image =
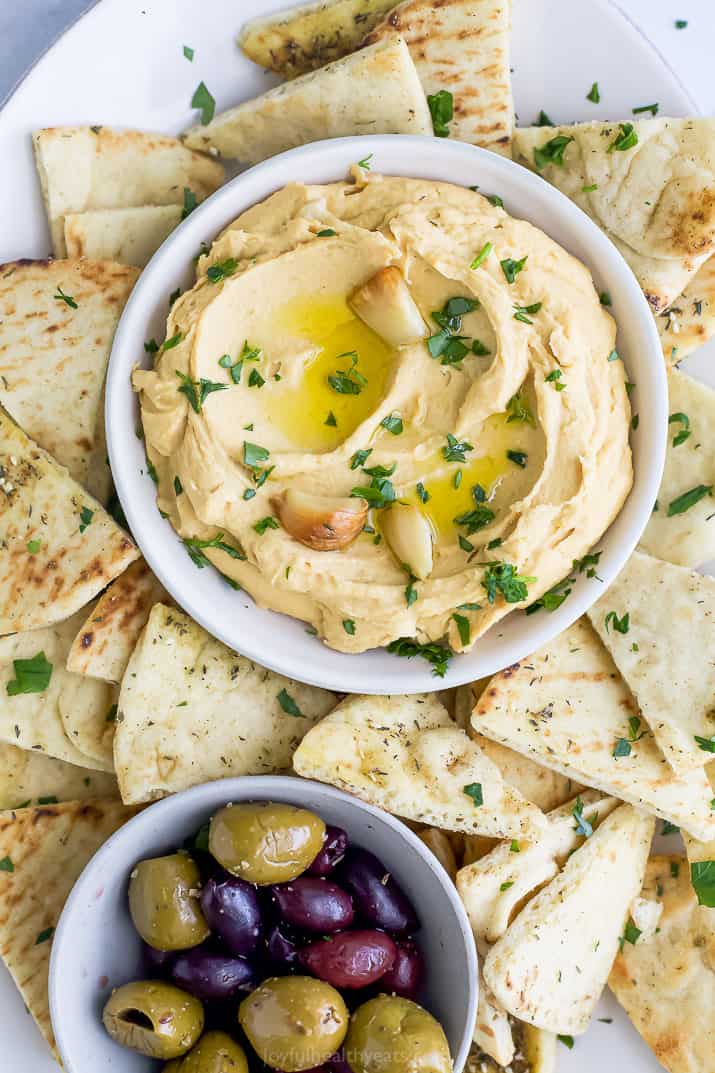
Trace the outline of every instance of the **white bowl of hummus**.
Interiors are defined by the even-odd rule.
[[[667,415],[665,370],[653,316],[629,268],[604,234],[554,187],[500,156],[459,143],[417,137],[375,136],[318,143],[285,153],[235,178],[190,215],[150,261],[131,297],[116,334],[107,383],[107,440],[117,488],[129,525],[152,569],[181,606],[219,639],[257,662],[294,678],[340,691],[402,694],[481,679],[522,659],[564,629],[601,596],[635,547],[654,506],[664,461]]]

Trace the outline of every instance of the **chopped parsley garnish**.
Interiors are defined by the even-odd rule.
[[[42,544],[41,540],[37,539],[33,539],[28,541],[26,546],[27,550],[30,554],[36,554],[40,551]]]
[[[201,123],[205,125],[209,124],[213,118],[215,113],[216,102],[203,81],[201,81],[193,94],[191,101],[191,107],[196,108],[201,110]]]
[[[265,380],[257,369],[253,368],[250,372],[248,380],[248,387],[255,387],[260,388],[265,384]]]
[[[91,523],[95,512],[84,505],[80,511],[80,519],[79,532],[82,534]]]
[[[578,796],[574,807],[572,810],[572,815],[576,823],[574,830],[579,834],[587,838],[593,834],[593,825],[583,816],[583,802],[580,796]]]
[[[461,526],[465,526],[469,537],[488,525],[494,520],[496,514],[489,508],[479,503],[475,508],[459,515],[453,519],[455,524]],[[470,545],[468,550],[472,551],[474,546]]]
[[[362,375],[357,368],[359,358],[356,351],[350,351],[339,354],[336,360],[349,359],[350,365],[348,369],[338,370],[327,377],[328,384],[335,392],[345,395],[359,395],[368,382],[366,377]]]
[[[573,560],[573,569],[581,573],[585,572],[588,578],[598,577],[596,568],[599,564],[600,559],[603,553],[602,552],[588,553],[584,558]]]
[[[356,497],[365,499],[374,509],[381,509],[395,501],[396,497],[395,489],[390,480],[386,477],[377,475],[372,477],[371,485],[363,487],[355,487],[351,490],[350,497]]]
[[[227,258],[225,261],[212,264],[207,270],[207,278],[211,283],[216,284],[234,274],[238,267],[238,261],[234,258]]]
[[[499,888],[500,892],[505,892],[514,886],[514,881],[506,881],[501,884]]]
[[[178,391],[186,396],[193,410],[199,415],[202,411],[203,403],[211,393],[227,390],[229,385],[215,382],[202,378],[198,381],[194,381],[187,374],[174,370],[181,381]]]
[[[324,422],[325,425],[329,427],[337,427],[337,420],[332,410],[330,410]]]
[[[711,908],[715,908],[715,860],[705,860],[691,863],[691,882],[698,899],[700,905]]]
[[[683,427],[677,432],[672,441],[672,446],[677,447],[687,440],[691,435],[689,416],[684,413],[678,412],[670,415],[668,421],[669,425],[675,423],[679,424]]]
[[[508,258],[500,261],[501,268],[506,279],[509,284],[514,284],[517,275],[524,269],[524,267],[529,255],[526,255],[519,260]]]
[[[680,832],[680,827],[674,824],[667,820],[663,820],[661,827],[661,835],[666,835],[678,833]]]
[[[265,461],[269,458],[270,454],[269,450],[261,446],[252,443],[248,441],[244,441],[243,446],[243,459],[245,464],[252,468]]]
[[[509,399],[506,407],[507,423],[521,422],[526,423],[535,428],[536,426],[536,420],[528,404],[519,391]]]
[[[504,208],[504,202],[502,198],[498,195],[493,194],[491,195],[484,195],[491,205],[494,207]]]
[[[518,570],[513,564],[502,562],[487,565],[481,584],[487,593],[487,598],[490,605],[495,602],[497,594],[501,594],[507,604],[518,603],[528,598],[528,585],[538,580],[533,577],[524,577],[518,574]]]
[[[400,415],[396,413],[387,416],[379,423],[384,428],[394,436],[401,435],[404,429],[403,421]]]
[[[575,580],[573,577],[568,577],[553,587],[525,609],[526,615],[531,615],[542,609],[552,613],[558,609],[565,601],[572,592],[572,586]]]
[[[180,288],[176,288],[170,295],[168,304],[170,309],[171,309],[182,293]]]
[[[520,844],[518,840],[512,840],[510,846],[510,853],[518,853],[521,851]]]
[[[435,137],[449,137],[449,124],[454,118],[454,105],[452,93],[447,90],[441,90],[436,93],[427,95],[427,101],[431,116]]]
[[[177,332],[175,335],[165,340],[161,347],[161,351],[162,353],[175,348],[183,340],[183,333]]]
[[[184,187],[183,192],[183,205],[181,217],[182,220],[186,219],[197,206],[198,201],[194,192],[189,187]]]
[[[574,1045],[574,1037],[570,1035],[558,1034],[557,1039],[569,1049],[573,1049]]]
[[[554,388],[558,392],[565,390],[567,385],[562,381],[563,371],[559,368],[553,370],[545,376],[545,381],[553,384]]]
[[[288,715],[296,717],[303,717],[304,715],[299,706],[284,687],[276,696],[282,709]]]
[[[688,27],[688,21],[683,19],[677,19],[674,24],[676,29],[683,29]]]
[[[647,105],[635,107],[632,110],[632,114],[637,115],[649,112],[655,117],[659,111],[659,104],[658,102]]]
[[[615,349],[613,349],[608,356],[606,360],[610,363],[620,360],[620,356],[619,352]]]
[[[64,302],[67,306],[73,309],[77,309],[78,305],[74,297],[67,295],[58,284],[57,293],[52,296],[56,300]]]
[[[14,678],[7,682],[6,689],[8,696],[14,696],[22,694],[41,693],[47,689],[52,675],[53,666],[46,658],[44,651],[40,651],[32,658],[13,660]]]
[[[509,449],[506,453],[507,459],[521,468],[526,468],[528,461],[528,454],[523,451]]]
[[[608,148],[608,152],[619,151],[626,151],[632,148],[638,144],[638,136],[632,123],[619,123],[620,132]]]
[[[350,462],[350,469],[355,470],[364,465],[364,463],[372,452],[372,449],[359,449],[352,455]]]
[[[350,619],[344,619],[342,622],[343,628],[348,635],[354,636],[356,631],[356,625],[354,620]]]
[[[534,161],[538,170],[543,170],[547,165],[552,164],[558,166],[564,166],[564,154],[567,146],[575,139],[571,136],[557,135],[544,144],[542,147],[534,149]]]
[[[602,291],[599,296],[600,304],[605,307],[609,307],[612,306],[612,300],[610,294],[606,291]]]
[[[529,316],[538,313],[541,309],[543,304],[541,301],[527,306],[514,305],[514,319],[527,324],[533,324],[533,322]]]
[[[39,945],[51,939],[55,931],[54,927],[49,927],[39,932],[35,940],[35,945]]]
[[[667,516],[670,517],[681,514],[690,509],[706,496],[712,493],[713,489],[712,485],[708,486],[700,484],[677,497],[668,505]]]
[[[589,92],[586,96],[586,99],[595,104],[600,103],[601,98],[600,93],[598,82],[594,82]]]
[[[611,624],[614,630],[622,635],[626,635],[629,631],[629,614],[627,611],[620,619],[615,611],[611,611],[606,614],[604,621],[604,625],[607,633],[610,632]]]
[[[547,126],[552,126],[552,127],[556,125],[546,112],[542,109],[540,112],[535,125],[540,127]]]
[[[183,48],[183,55],[189,62],[193,62],[195,51],[194,49],[188,46],[184,45]]]
[[[412,606],[414,602],[418,599],[418,593],[414,583],[415,583],[416,579],[411,573],[408,566],[406,568],[409,575],[409,581],[404,591],[405,599],[408,608]]]
[[[105,722],[113,723],[116,722],[118,711],[118,706],[116,703],[111,705],[105,717]]]
[[[177,496],[183,493],[183,486],[180,479],[177,474],[174,478],[173,485],[175,493]]]
[[[253,529],[260,535],[264,535],[268,529],[276,530],[280,527],[277,519],[271,516],[267,516],[254,524]]]
[[[9,855],[1,859],[0,860],[0,871],[10,873],[14,872],[14,865]]]
[[[460,534],[458,537],[458,542],[461,549],[466,552],[469,553],[473,552],[475,546],[463,536]]]
[[[441,330],[427,339],[426,344],[432,358],[440,358],[443,365],[458,364],[469,352],[470,348],[468,337],[460,335],[462,324],[462,316],[475,310],[480,306],[478,300],[466,297],[453,297],[447,301],[442,309],[432,313],[432,318]],[[471,345],[474,353],[481,353],[473,341]],[[483,347],[479,342],[478,347]]]
[[[588,193],[596,191],[598,188],[598,184],[594,183],[595,184],[591,184],[582,186],[581,191],[583,193]]]
[[[317,236],[322,238],[327,237],[334,237],[337,233],[334,229],[330,228],[326,228],[317,232],[316,238]]]
[[[462,646],[466,646],[470,643],[471,637],[471,631],[469,619],[465,616],[456,612],[452,614],[452,618],[456,625]]]
[[[625,927],[623,935],[619,941],[621,952],[623,948],[625,941],[632,945],[636,944],[642,933],[642,931],[636,926],[631,917],[629,917]]]
[[[472,445],[466,441],[459,441],[453,434],[447,433],[447,446],[442,448],[442,454],[446,461],[451,462],[456,462],[462,464],[466,461],[466,454],[474,449]]]
[[[198,568],[202,569],[209,564],[209,560],[203,553],[203,549],[213,548],[224,552],[236,560],[245,561],[246,557],[242,551],[224,542],[222,531],[212,538],[205,540],[197,538],[186,538],[182,541],[192,561]]]
[[[444,677],[452,654],[450,649],[436,642],[421,644],[409,638],[399,638],[389,644],[387,650],[391,654],[410,659],[418,656],[424,659],[432,665],[434,675],[438,677]]]
[[[157,353],[159,350],[159,346],[154,338],[153,338],[144,342],[144,349],[146,353],[153,354]]]
[[[370,154],[358,162],[358,166],[364,170],[369,171],[371,170],[371,161],[374,154],[370,152]]]
[[[483,805],[483,795],[481,783],[476,783],[476,782],[464,786],[463,791],[467,796],[471,798],[475,807],[479,807]]]
[[[470,269],[475,270],[479,268],[486,260],[493,249],[493,245],[491,242],[487,242],[482,248],[471,263],[470,265]]]
[[[627,739],[622,737],[617,740],[612,753],[614,758],[622,758],[630,755],[632,750],[632,744],[636,743],[642,739],[647,733],[646,729],[641,730],[641,718],[637,716],[630,716],[628,722],[629,726]]]
[[[463,472],[460,468],[460,470],[456,471],[453,477],[452,483],[454,488],[457,489],[461,486],[463,476]]]
[[[715,735],[708,738],[697,735],[695,735],[695,740],[699,747],[702,751],[715,754]]]

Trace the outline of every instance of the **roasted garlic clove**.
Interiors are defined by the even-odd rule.
[[[428,577],[433,567],[433,545],[432,532],[429,522],[415,506],[399,503],[395,503],[389,510],[381,513],[380,524],[386,540],[399,563],[409,569],[416,578],[422,580]]]
[[[358,317],[394,348],[417,342],[425,338],[428,332],[421,314],[411,295],[402,272],[395,265],[381,269],[353,293],[349,300],[349,304]]]
[[[290,488],[274,501],[281,525],[293,537],[306,546],[319,551],[339,550],[352,542],[361,532],[367,518],[368,504],[364,499],[316,496]]]

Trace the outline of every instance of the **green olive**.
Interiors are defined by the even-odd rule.
[[[325,833],[325,823],[313,813],[288,804],[272,803],[244,803],[224,807],[212,817],[209,834],[209,850],[225,869],[251,883],[266,885],[289,881],[298,877],[312,862],[322,847]]]
[[[154,948],[167,951],[188,949],[199,944],[209,935],[209,929],[201,910],[198,897],[201,881],[199,870],[195,862],[184,852],[141,861],[132,872],[129,887],[129,906],[134,926],[142,938]]]
[[[321,1065],[338,1050],[346,1034],[348,1022],[348,1011],[340,993],[327,983],[310,977],[293,976],[267,979],[240,1004],[238,1017],[239,1022],[254,1049],[263,1062],[286,1073],[297,1073]]]
[[[352,1015],[345,1045],[346,1060],[354,1073],[451,1073],[452,1065],[448,1043],[442,1027],[434,1017],[416,1003],[404,998],[388,995],[380,995],[360,1006]]]
[[[198,1040],[203,1029],[204,1013],[202,1003],[190,994],[170,984],[158,981],[136,981],[120,987],[112,993],[103,1010],[103,1023],[111,1037],[117,1042],[146,1056],[167,1060],[184,1055]]]
[[[172,1061],[165,1066],[162,1073],[248,1073],[248,1062],[243,1048],[225,1032],[213,1030],[204,1034],[196,1045],[183,1058]]]

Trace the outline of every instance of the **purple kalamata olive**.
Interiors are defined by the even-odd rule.
[[[256,986],[257,980],[254,966],[244,958],[223,955],[204,948],[198,947],[181,953],[174,962],[171,973],[172,979],[178,986],[205,1001],[217,1000],[230,998],[240,992],[250,991]]]
[[[142,947],[143,957],[150,976],[165,976],[169,974],[175,957],[175,953],[171,951],[165,951],[157,949],[143,942]]]
[[[354,916],[353,902],[350,894],[336,884],[321,878],[304,876],[285,884],[274,886],[272,890],[280,915],[284,921],[300,929],[314,932],[327,933],[343,930],[352,924]]]
[[[343,932],[304,947],[299,954],[299,961],[309,972],[339,989],[357,989],[371,985],[379,979],[393,966],[397,951],[395,942],[383,932],[374,930],[357,930]]]
[[[379,990],[414,1000],[418,992],[423,976],[424,966],[422,954],[412,940],[397,941],[397,951],[395,960],[391,969],[386,972],[379,982]]]
[[[262,937],[263,927],[260,907],[255,887],[239,878],[230,876],[224,875],[210,878],[203,888],[200,900],[202,910],[209,927],[223,942],[232,954],[249,956],[255,952]]]
[[[346,832],[338,827],[327,825],[323,846],[307,870],[310,875],[321,876],[327,876],[343,858],[348,846],[348,837]]]
[[[286,926],[281,924],[275,924],[267,934],[266,950],[268,959],[274,969],[280,972],[292,972],[298,968],[298,952],[301,944],[290,932]]]
[[[340,865],[338,878],[341,884],[352,894],[356,910],[363,921],[397,935],[402,935],[419,930],[419,921],[411,903],[399,885],[375,855],[364,849],[354,848],[348,850],[345,859]]]

